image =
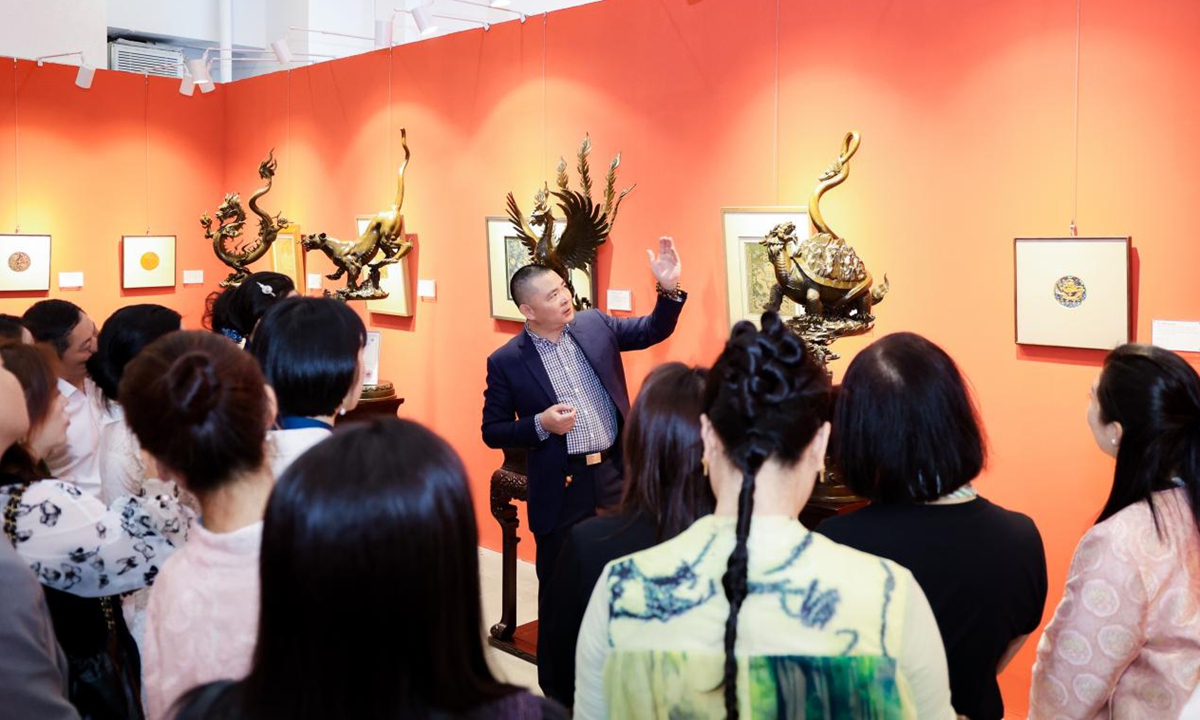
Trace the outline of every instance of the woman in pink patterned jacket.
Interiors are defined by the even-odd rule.
[[[1087,421],[1100,448],[1117,459],[1111,492],[1096,524],[1083,536],[1072,560],[1064,595],[1039,644],[1031,689],[1030,718],[1120,718],[1124,720],[1176,718],[1200,680],[1200,428],[1200,375],[1179,356],[1157,347],[1131,344],[1118,347],[1106,358],[1102,372],[1093,386]]]

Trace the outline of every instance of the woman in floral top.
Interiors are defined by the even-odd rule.
[[[1071,565],[1063,598],[1040,642],[1032,682],[1030,718],[1119,718],[1126,720],[1177,717],[1200,680],[1200,470],[1200,375],[1179,356],[1157,347],[1130,344],[1119,347],[1106,358],[1102,372],[1093,387],[1087,420],[1099,447],[1117,460],[1111,492],[1098,520],[1079,543]]]
[[[171,496],[125,498],[108,507],[72,484],[45,478],[43,457],[65,441],[67,422],[61,394],[57,393],[53,361],[45,350],[31,345],[11,345],[0,348],[5,366],[18,378],[24,391],[31,428],[26,440],[9,448],[0,461],[0,494],[6,536],[44,585],[57,636],[68,657],[72,701],[84,716],[141,718],[140,659],[121,614],[117,595],[151,585],[162,562],[185,541],[192,514]]]

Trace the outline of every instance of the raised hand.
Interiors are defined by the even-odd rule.
[[[656,257],[652,250],[647,250],[651,270],[655,278],[662,287],[669,291],[675,289],[679,283],[681,272],[681,261],[673,240],[670,236],[662,236],[659,240],[659,253]]]

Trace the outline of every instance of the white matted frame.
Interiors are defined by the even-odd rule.
[[[488,245],[489,279],[491,318],[523,322],[525,318],[509,294],[509,282],[516,271],[530,263],[528,251],[507,217],[487,217],[486,222]],[[571,281],[577,294],[588,298],[596,308],[599,304],[593,285],[594,265],[586,270],[572,270]],[[556,241],[565,228],[565,221],[556,221],[554,235]]]
[[[728,319],[731,326],[742,320],[748,320],[759,325],[763,311],[762,307],[769,299],[771,289],[775,284],[775,275],[762,240],[779,223],[790,222],[795,223],[797,237],[804,238],[809,235],[810,224],[807,208],[800,206],[777,207],[740,207],[722,208],[722,221],[725,255]],[[791,317],[801,312],[790,299],[784,297],[780,312],[782,317]]]
[[[176,235],[124,235],[122,239],[122,288],[128,289],[175,287],[176,282]]]
[[[381,268],[380,288],[389,293],[387,298],[367,301],[367,310],[371,313],[407,317],[413,316],[410,300],[409,265],[407,255],[397,262]],[[358,237],[362,236],[374,215],[360,215],[355,218]]]
[[[49,291],[50,286],[51,235],[19,234],[0,234],[0,292],[19,291]]]
[[[1014,259],[1015,343],[1022,344],[1109,350],[1130,340],[1130,237],[1015,238],[1014,243]]]

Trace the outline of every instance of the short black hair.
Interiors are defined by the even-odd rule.
[[[23,341],[23,331],[28,329],[22,318],[8,314],[0,314],[0,341],[14,341],[19,343]]]
[[[120,382],[126,366],[142,349],[161,336],[181,329],[181,314],[171,309],[157,304],[138,304],[119,309],[106,320],[98,336],[97,351],[87,360],[87,371],[107,401],[115,402],[118,398]]]
[[[858,494],[880,504],[908,504],[932,501],[953,491],[973,480],[984,467],[986,455],[984,434],[964,378],[954,360],[940,347],[918,334],[896,332],[877,341],[858,354],[849,366],[837,394],[833,433],[834,457],[846,483]]]
[[[360,352],[366,341],[365,326],[357,314],[344,303],[333,299],[295,297],[279,301],[268,310],[255,333],[250,351],[260,364],[267,382],[275,390],[280,415],[311,417],[332,415],[338,409],[355,380]]]
[[[526,303],[529,299],[529,287],[533,280],[543,274],[555,271],[545,265],[531,264],[518,269],[512,277],[509,284],[510,296],[515,303],[519,306]]]
[[[84,315],[83,310],[73,303],[59,299],[47,299],[36,303],[26,310],[22,318],[36,342],[49,343],[61,359],[69,345],[70,334],[79,323]]]

